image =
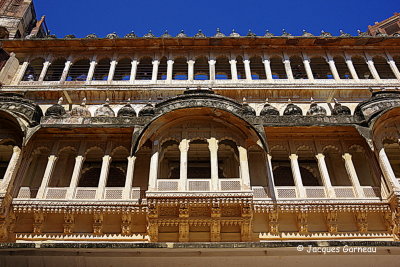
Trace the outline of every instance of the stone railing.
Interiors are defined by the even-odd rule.
[[[188,179],[187,182],[187,190],[190,191],[210,191],[211,189],[211,179]]]

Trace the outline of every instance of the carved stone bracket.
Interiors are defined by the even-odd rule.
[[[359,232],[364,233],[368,232],[368,227],[367,212],[363,211],[360,211],[355,214],[357,224]]]

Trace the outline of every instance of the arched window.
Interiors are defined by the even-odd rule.
[[[289,154],[287,150],[281,147],[275,147],[271,149],[271,154],[272,158],[271,160],[274,179],[274,182],[276,186],[294,186],[294,180],[291,167],[291,163],[289,159]]]
[[[390,66],[387,61],[387,59],[381,56],[377,56],[373,58],[374,65],[381,79],[396,79],[396,78]]]
[[[300,168],[301,178],[304,186],[321,186],[322,184],[317,161],[316,162],[315,154],[310,148],[306,147],[300,147],[297,152],[299,166]]]
[[[236,59],[237,63],[236,64],[237,69],[238,79],[246,79],[245,69],[243,61],[243,57],[242,56],[238,56]]]
[[[152,71],[153,69],[152,58],[148,57],[144,57],[140,59],[138,63],[136,75],[136,80],[151,80],[152,78]]]
[[[0,144],[0,180],[3,179],[7,169],[13,153],[13,147],[11,144],[3,143],[4,144]]]
[[[182,57],[180,57],[175,59],[174,58],[173,70],[172,79],[175,80],[188,80],[188,66],[187,59]]]
[[[211,179],[211,171],[210,154],[208,142],[204,140],[194,140],[190,142],[188,153],[188,178],[202,178]]]
[[[102,158],[104,154],[102,150],[101,149],[97,147],[93,147],[88,150],[86,154],[86,158],[82,167],[81,176],[79,180],[78,187],[98,187],[101,170],[102,164]]]
[[[31,198],[35,198],[37,194],[39,188],[42,182],[45,170],[47,165],[48,159],[50,153],[49,149],[42,147],[35,149],[31,156],[29,166],[25,172],[21,186],[24,187],[29,187],[31,194]]]
[[[250,58],[250,63],[251,75],[253,80],[266,79],[266,76],[265,67],[260,56],[255,56]]]
[[[329,147],[324,150],[325,160],[327,167],[331,183],[334,186],[350,186],[352,185],[346,169],[345,167],[345,163],[341,153],[337,148]]]
[[[110,166],[107,180],[106,187],[124,187],[126,178],[128,160],[127,159],[129,155],[129,153],[127,149],[123,147],[117,147],[111,154],[111,156],[112,160]]]
[[[385,140],[383,143],[385,151],[386,154],[389,160],[393,171],[395,175],[399,180],[400,178],[400,144],[395,142],[391,140]]]
[[[166,57],[162,57],[159,64],[158,69],[157,76],[157,80],[166,80],[167,76],[167,59]]]
[[[374,186],[378,185],[378,182],[376,178],[375,173],[371,165],[374,158],[372,155],[369,155],[369,152],[364,149],[363,147],[359,146],[354,146],[350,148],[350,152],[352,156],[352,159],[357,175],[359,181],[361,186]],[[399,151],[399,156],[400,154],[400,149]],[[400,163],[400,160],[397,161]]]
[[[43,68],[43,64],[45,60],[42,58],[38,58],[31,61],[30,62],[25,72],[23,79],[23,81],[38,81],[39,78],[42,70]]]
[[[317,79],[333,79],[333,76],[330,69],[329,65],[323,57],[312,57],[310,62],[310,66],[313,73],[314,78]]]
[[[221,140],[218,144],[218,162],[219,174],[219,178],[240,178],[239,171],[239,154],[238,149],[236,143],[230,140]]]
[[[161,149],[161,153],[159,167],[159,176],[158,174],[159,179],[180,179],[180,156],[179,143],[174,140],[168,140],[162,144]]]
[[[267,177],[266,162],[264,150],[259,146],[258,145],[254,145],[248,148],[248,160],[249,168],[251,183],[252,186],[267,186]]]
[[[231,79],[231,72],[230,65],[229,61],[227,57],[218,57],[216,60],[215,70],[216,74],[216,79],[222,80]]]
[[[75,149],[69,147],[64,149],[63,149],[59,152],[57,161],[56,162],[49,184],[50,187],[67,187],[70,185],[70,181],[72,176],[73,170],[75,163],[75,159],[77,155],[77,153]]]
[[[113,80],[119,81],[126,80],[130,80],[131,69],[132,67],[131,60],[128,58],[124,58],[119,60],[117,65],[116,66],[114,74]]]
[[[61,78],[65,67],[66,59],[64,58],[59,58],[55,60],[54,60],[49,67],[46,73],[45,79],[43,80],[48,81],[59,81]]]
[[[196,58],[194,66],[194,80],[209,80],[209,64],[207,58],[203,56],[203,57]]]
[[[89,59],[81,59],[71,65],[66,81],[86,81],[88,73],[90,67],[90,63]]]
[[[343,79],[353,79],[347,65],[345,60],[344,57],[340,56],[337,56],[333,58],[333,59],[340,78]]]
[[[302,58],[298,56],[293,56],[291,57],[290,58],[290,63],[294,79],[305,79],[309,78],[307,76]]]
[[[270,63],[272,75],[273,79],[287,79],[287,76],[284,64],[282,58],[278,56],[274,56],[270,58]]]
[[[108,58],[103,58],[97,62],[93,76],[93,80],[102,81],[106,81],[108,78],[108,76],[110,68],[110,59]]]
[[[373,78],[366,62],[364,57],[358,56],[354,56],[350,59],[352,59],[353,65],[355,69],[359,79],[373,79]]]

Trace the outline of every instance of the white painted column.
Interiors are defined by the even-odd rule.
[[[385,151],[382,147],[379,151],[379,164],[382,170],[384,176],[391,187],[391,191],[398,191],[400,190],[400,186],[399,182],[394,173],[389,160]]]
[[[368,55],[367,54],[366,61],[366,62],[371,73],[374,79],[379,80],[380,80],[380,77],[374,65],[373,58]]]
[[[96,199],[102,199],[103,197],[107,181],[110,165],[112,159],[110,155],[104,155],[102,159],[102,164],[99,181],[98,187],[96,193]]]
[[[331,183],[329,174],[325,160],[325,155],[321,153],[318,153],[316,156],[318,163],[319,170],[321,175],[322,181],[324,185],[327,196],[327,197],[331,198],[335,198],[335,194],[334,189]]]
[[[24,61],[21,67],[15,80],[16,85],[17,84],[22,81],[22,80],[24,76],[28,66],[29,66],[29,62],[28,61]]]
[[[273,81],[272,70],[271,71],[270,59],[269,57],[265,57],[263,61],[266,74],[267,81]]]
[[[130,156],[127,158],[128,160],[127,170],[125,184],[123,192],[123,197],[121,197],[125,200],[127,200],[131,198],[131,194],[133,181],[134,173],[134,168],[136,157],[134,156]]]
[[[284,53],[283,56],[283,62],[285,69],[287,77],[289,81],[293,81],[294,79],[292,70],[289,56],[288,55]]]
[[[291,167],[294,180],[298,193],[298,197],[301,198],[306,198],[306,192],[304,187],[302,181],[299,164],[298,163],[298,155],[296,154],[291,154],[289,157],[291,161]]]
[[[193,60],[189,60],[187,61],[188,67],[188,80],[189,82],[193,82],[194,78],[194,67],[195,61]]]
[[[133,59],[131,62],[131,68],[130,77],[130,81],[128,81],[132,84],[133,84],[136,78],[137,67],[138,63],[137,59]]]
[[[252,80],[251,71],[250,64],[250,60],[248,59],[244,59],[243,61],[245,70],[246,80],[250,81]]]
[[[398,68],[397,67],[396,63],[391,55],[386,52],[387,60],[388,63],[395,76],[399,81],[400,79],[400,72]]]
[[[158,68],[160,63],[159,60],[153,60],[152,65],[153,63],[152,76],[152,83],[156,83],[157,79],[158,72]]]
[[[4,177],[0,177],[1,178],[2,178],[0,186],[0,192],[7,192],[7,189],[10,183],[13,179],[12,179],[15,175],[17,170],[16,169],[18,164],[20,160],[21,153],[21,149],[17,146],[13,146],[13,153],[11,158],[8,164]]]
[[[358,75],[353,64],[351,57],[346,56],[346,59],[345,60],[348,68],[351,74],[353,80],[358,81],[359,79]]]
[[[149,181],[148,186],[149,186],[148,190],[151,191],[156,191],[157,189],[157,181],[158,171],[159,151],[159,141],[157,140],[156,139],[153,143],[152,155],[151,158],[150,162]]]
[[[215,59],[211,59],[208,61],[209,65],[209,80],[214,81],[215,79],[215,67],[216,61]]]
[[[45,193],[51,178],[55,164],[57,160],[57,156],[53,155],[48,156],[48,160],[44,174],[41,185],[40,185],[36,198],[41,199],[45,198]]]
[[[207,139],[207,140],[209,144],[210,155],[211,173],[211,190],[214,191],[218,191],[219,189],[218,164],[218,140],[215,140],[217,139],[213,137],[209,139]]]
[[[356,195],[356,197],[360,198],[364,198],[365,197],[358,178],[352,159],[352,155],[348,153],[346,153],[342,156],[345,161],[345,165],[348,175],[350,179]]]
[[[268,185],[271,196],[272,199],[276,199],[277,194],[274,180],[273,171],[272,161],[272,157],[268,152],[267,157],[267,172]]]
[[[72,65],[72,64],[71,60],[67,60],[65,63],[65,65],[62,75],[60,79],[60,82],[62,82],[66,81],[67,76],[70,68]]]
[[[43,69],[42,67],[41,73],[38,79],[38,81],[43,81],[46,75],[48,69],[51,64],[51,62],[49,61],[45,61],[43,64]]]
[[[78,155],[75,159],[75,163],[71,179],[69,188],[67,194],[66,199],[73,199],[74,197],[75,191],[77,187],[80,176],[83,163],[85,159],[83,155]]]
[[[187,189],[187,184],[188,160],[188,156],[189,144],[190,140],[184,139],[180,142],[179,146],[180,154],[180,176],[179,187],[179,191],[186,191]]]
[[[108,83],[112,81],[114,77],[116,66],[118,63],[115,59],[111,61],[110,66],[110,67],[107,80]]]
[[[238,146],[239,156],[240,171],[242,183],[242,190],[250,190],[251,188],[250,178],[248,162],[248,158],[247,151],[244,147]]]
[[[167,74],[166,81],[167,83],[171,83],[172,82],[173,68],[174,61],[172,60],[168,60],[167,63]]]
[[[332,56],[328,54],[327,56],[328,58],[327,63],[328,61],[329,66],[333,76],[336,81],[340,81],[340,76],[337,70],[334,60]]]
[[[233,81],[237,81],[238,80],[237,69],[237,64],[236,66],[237,61],[234,59],[233,59],[229,61],[231,70],[231,76]]]
[[[307,55],[303,54],[303,62],[307,75],[308,79],[310,80],[314,80],[314,78],[310,64],[310,60]]]
[[[90,63],[90,65],[87,77],[86,82],[88,82],[92,81],[95,70],[97,63],[97,61],[96,60],[92,60]]]

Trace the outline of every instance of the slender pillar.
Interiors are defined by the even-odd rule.
[[[340,80],[340,77],[335,64],[334,60],[331,55],[328,55],[328,59],[327,61],[329,65],[330,69],[335,80],[338,81]]]
[[[383,172],[384,176],[389,184],[391,185],[391,191],[398,191],[400,190],[400,186],[399,182],[394,173],[389,160],[385,151],[383,147],[379,150],[379,165],[380,165]]]
[[[8,164],[4,177],[0,177],[1,178],[2,178],[0,185],[0,192],[7,192],[7,189],[9,185],[12,180],[13,176],[15,176],[18,163],[20,162],[21,150],[18,146],[14,146],[13,149],[13,153],[11,158]]]
[[[269,154],[267,154],[267,173],[268,185],[271,196],[272,199],[276,199],[277,194],[275,185],[274,180],[273,171],[272,160],[272,156]]]
[[[211,190],[213,191],[217,191],[219,190],[218,171],[218,140],[215,140],[217,139],[213,137],[209,139],[207,139],[207,140],[209,144],[210,155],[211,171]]]
[[[207,62],[209,63],[209,72],[210,80],[213,81],[215,80],[215,67],[216,61],[215,59],[211,59]]]
[[[167,63],[167,75],[166,79],[167,83],[171,83],[172,79],[173,71],[173,67],[174,61],[172,60],[168,60]]]
[[[74,197],[75,191],[77,187],[80,176],[83,163],[85,159],[83,155],[78,155],[75,159],[75,163],[71,179],[69,188],[68,190],[66,199],[73,199]]]
[[[229,61],[231,70],[231,76],[233,81],[237,81],[238,80],[237,69],[237,64],[236,66],[237,61],[234,59],[233,59]]]
[[[289,81],[293,81],[294,79],[292,70],[290,62],[290,59],[288,55],[284,53],[283,56],[283,62],[285,69],[287,77]]]
[[[123,192],[123,199],[126,200],[130,199],[131,197],[132,186],[133,182],[134,172],[134,168],[136,157],[134,156],[130,156],[126,159],[128,159],[127,171],[124,189]]]
[[[194,78],[194,67],[195,61],[193,60],[189,60],[187,61],[188,67],[188,80],[189,82],[193,82]]]
[[[28,61],[24,61],[19,71],[15,81],[17,85],[20,81],[22,81],[23,78],[25,74],[26,70],[29,65],[29,62]]]
[[[46,75],[48,69],[51,64],[51,62],[49,61],[45,61],[43,64],[43,66],[40,76],[39,75],[38,81],[43,81]]]
[[[298,155],[296,154],[291,154],[289,157],[291,161],[291,167],[295,184],[298,192],[298,197],[302,198],[306,198],[306,192],[304,187],[302,181],[300,170],[298,162]]]
[[[314,80],[314,78],[312,70],[310,64],[310,60],[307,55],[303,55],[304,59],[303,57],[303,62],[307,75],[308,79],[310,80]]]
[[[104,155],[102,159],[102,164],[99,181],[98,187],[96,193],[96,199],[102,199],[104,194],[104,192],[106,185],[109,171],[110,165],[112,159],[111,156],[107,155]]]
[[[366,62],[371,73],[374,79],[379,80],[380,80],[380,77],[375,67],[372,57],[368,56],[367,57]]]
[[[95,70],[97,63],[97,61],[96,60],[92,60],[90,63],[90,65],[87,78],[86,81],[87,82],[88,82],[92,81]]]
[[[107,82],[111,82],[113,80],[116,67],[116,66],[118,63],[115,59],[111,61],[110,66],[109,72],[108,75]]]
[[[325,160],[325,155],[321,153],[318,153],[316,156],[318,163],[319,170],[321,175],[322,181],[324,185],[327,196],[327,197],[331,198],[335,198],[335,194],[334,189],[331,183],[330,179],[329,174]]]
[[[250,60],[248,59],[244,59],[243,61],[245,70],[246,80],[250,81],[251,79],[252,81],[251,71],[250,64]]]
[[[137,59],[133,59],[131,63],[131,68],[130,79],[130,83],[133,84],[136,78],[137,67],[138,63]]]
[[[62,75],[60,79],[60,83],[61,82],[67,81],[66,80],[70,67],[72,66],[72,62],[69,60],[68,59],[65,63],[65,65]]]
[[[151,191],[156,191],[157,189],[157,181],[158,171],[159,151],[159,141],[157,140],[156,139],[153,143],[152,155],[151,158],[150,162],[149,181],[149,186],[148,190]]]
[[[51,178],[55,164],[57,160],[57,156],[53,155],[50,155],[48,158],[47,166],[46,167],[42,181],[42,182],[39,188],[36,198],[42,199],[45,198],[45,193]]]
[[[351,181],[353,187],[356,194],[356,197],[360,198],[364,198],[365,197],[358,178],[352,159],[352,155],[348,153],[346,153],[342,156],[345,161],[345,166],[349,177]]]
[[[249,190],[251,189],[250,176],[249,171],[248,158],[247,151],[244,147],[238,146],[239,155],[240,173],[241,173],[242,187],[243,190]]]
[[[186,191],[187,185],[186,187],[187,181],[188,159],[188,155],[189,145],[190,140],[184,139],[180,142],[179,148],[180,152],[180,176],[179,187],[179,191]]]
[[[153,63],[152,76],[152,83],[156,83],[158,74],[158,68],[160,63],[159,60],[153,60],[152,65]]]
[[[351,57],[347,57],[346,55],[346,63],[349,70],[351,74],[353,80],[357,80],[358,82],[359,78],[358,75],[353,64]]]
[[[271,67],[270,62],[270,58],[268,57],[266,57],[263,61],[266,74],[267,81],[272,81],[273,79]]]
[[[399,81],[400,79],[400,72],[396,65],[396,63],[391,55],[386,52],[387,60],[388,63],[395,76]]]

